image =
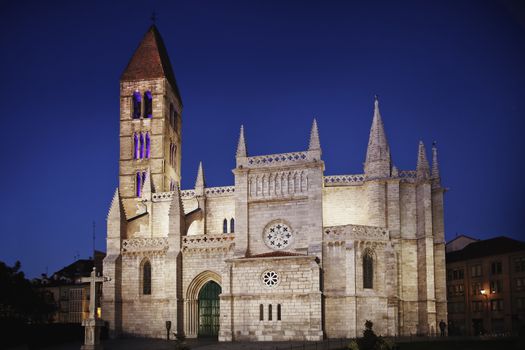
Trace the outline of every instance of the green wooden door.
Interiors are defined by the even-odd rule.
[[[208,281],[202,288],[199,293],[198,305],[199,307],[199,325],[198,336],[203,337],[213,337],[218,336],[220,308],[219,303],[219,295],[221,292],[221,287],[216,283],[212,281]]]

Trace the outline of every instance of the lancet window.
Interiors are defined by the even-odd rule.
[[[132,118],[135,119],[139,119],[141,114],[141,94],[137,91],[136,90],[133,94],[132,99]]]
[[[151,118],[152,116],[152,97],[151,90],[150,92],[149,90],[145,92],[144,97],[144,118]]]
[[[146,260],[143,264],[142,269],[142,294],[145,295],[151,295],[151,266],[150,262]]]
[[[373,278],[374,274],[373,259],[373,254],[371,250],[367,249],[365,251],[363,255],[363,288],[368,289],[372,289],[373,287]]]

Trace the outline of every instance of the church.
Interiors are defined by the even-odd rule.
[[[447,321],[443,203],[445,188],[441,185],[436,145],[432,147],[432,162],[430,166],[423,142],[414,153],[415,170],[400,170],[393,165],[377,97],[373,104],[370,135],[362,174],[325,175],[317,121],[313,120],[307,150],[279,154],[251,155],[241,126],[235,158],[234,185],[207,188],[203,166],[199,165],[194,188],[180,190],[183,106],[180,93],[165,45],[157,28],[153,24],[146,33],[121,76],[120,82],[119,181],[107,217],[107,255],[103,262],[104,274],[112,279],[103,284],[102,318],[108,323],[111,336],[128,335],[165,338],[167,330],[189,338],[215,336],[221,341],[270,341],[293,340],[317,341],[326,338],[346,338],[360,336],[366,320],[373,320],[375,333],[386,336],[436,333],[440,320]]]

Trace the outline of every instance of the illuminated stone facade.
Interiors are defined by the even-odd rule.
[[[308,149],[298,152],[249,157],[242,127],[236,155],[235,184],[225,187],[206,188],[203,167],[199,166],[195,189],[179,191],[182,105],[166,51],[156,28],[152,27],[147,33],[121,78],[120,151],[119,187],[115,193],[108,216],[107,247],[104,271],[112,280],[104,284],[103,318],[108,321],[113,335],[124,334],[165,337],[167,320],[171,322],[171,331],[191,337],[202,335],[204,330],[216,333],[220,341],[243,340],[319,340],[325,337],[354,337],[360,335],[366,319],[373,320],[376,333],[384,335],[428,334],[436,331],[438,321],[447,319],[446,306],[443,192],[440,182],[436,148],[433,147],[432,170],[427,162],[424,146],[420,143],[416,171],[398,171],[393,164],[376,98],[363,175],[325,176],[317,122],[313,122]],[[137,147],[147,147],[134,139],[138,132],[151,136],[149,157],[137,157]],[[220,285],[217,306],[204,295],[210,282]],[[139,104],[133,94],[146,97],[151,92],[152,116],[145,114],[144,99]]]

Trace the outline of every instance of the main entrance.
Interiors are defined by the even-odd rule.
[[[198,301],[198,313],[199,317],[198,334],[199,337],[218,337],[220,308],[219,303],[219,295],[221,292],[221,287],[215,281],[209,281],[199,290]]]

